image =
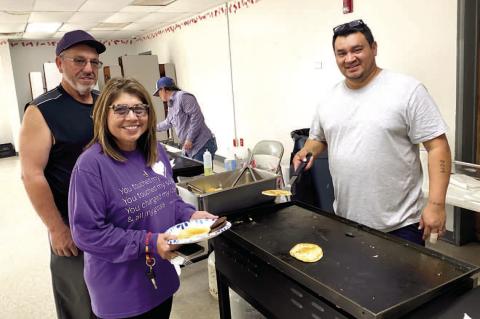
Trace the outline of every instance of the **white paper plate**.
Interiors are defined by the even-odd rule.
[[[168,240],[168,244],[184,244],[195,243],[210,239],[217,236],[227,230],[231,227],[231,223],[227,221],[223,227],[212,232],[202,234],[183,239],[176,239]],[[205,227],[209,228],[216,221],[213,219],[196,219],[188,221],[172,226],[165,232],[177,236],[184,230],[191,227]]]

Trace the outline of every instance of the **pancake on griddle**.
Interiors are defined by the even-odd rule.
[[[323,251],[321,247],[315,244],[309,243],[299,243],[294,246],[289,252],[291,256],[301,261],[306,262],[315,262],[319,260],[323,257]]]

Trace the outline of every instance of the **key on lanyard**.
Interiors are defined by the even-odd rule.
[[[155,278],[155,274],[153,268],[153,266],[149,266],[148,270],[147,270],[146,274],[148,278],[151,282],[155,290],[156,288],[157,290],[157,286]]]

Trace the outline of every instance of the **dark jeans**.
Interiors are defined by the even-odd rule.
[[[215,153],[217,150],[216,138],[214,136],[208,140],[204,145],[196,154],[192,156],[193,159],[204,162],[203,161],[203,156],[204,152],[208,149],[208,150],[212,155],[212,160],[213,162]]]
[[[170,314],[172,306],[173,297],[170,297],[170,298],[164,301],[163,303],[149,311],[140,315],[133,317],[129,317],[129,319],[133,318],[138,319],[168,319],[170,316]]]
[[[418,244],[422,246],[425,246],[425,242],[422,238],[423,234],[423,230],[418,229],[419,225],[417,222],[416,224],[412,224],[398,229],[388,233],[417,244]]]

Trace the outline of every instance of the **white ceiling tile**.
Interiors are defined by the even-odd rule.
[[[77,11],[84,1],[85,0],[36,0],[35,3],[34,7],[34,11],[68,11],[72,12]]]
[[[24,39],[48,39],[52,38],[55,33],[49,33],[25,32],[22,37]]]
[[[132,23],[124,28],[123,30],[136,31],[146,31],[150,30],[154,27],[159,25],[151,22],[147,22],[145,23]]]
[[[140,35],[140,33],[136,31],[128,30],[123,30],[121,31],[115,31],[115,35],[117,39],[129,39],[134,37],[138,35]]]
[[[52,37],[52,38],[57,39],[59,39],[63,37],[63,35],[67,32],[57,31]]]
[[[84,23],[80,25],[81,24],[71,24],[67,23],[63,24],[61,28],[60,27],[59,32],[67,32],[77,30],[88,30],[96,25],[98,23],[92,22],[94,23]]]
[[[143,12],[134,12],[136,13],[130,12],[119,12],[112,15],[103,22],[106,22],[115,23],[132,22],[137,20],[141,18],[147,14]]]
[[[53,34],[61,27],[62,23],[60,22],[33,22],[27,24],[26,31],[27,33],[31,32],[42,33],[49,33]]]
[[[107,1],[109,0],[87,0],[80,8],[78,11],[85,12],[115,12],[129,5],[133,0],[113,0]]]
[[[122,30],[126,27],[132,23],[128,22],[126,23],[100,23],[92,28],[90,29],[93,31],[99,31],[106,30],[117,31]]]
[[[202,12],[225,3],[225,0],[179,0],[169,5],[159,8],[157,12],[191,12],[195,13]]]
[[[132,5],[141,6],[165,6],[169,5],[174,2],[179,0],[134,0],[132,3]]]
[[[118,12],[145,12],[143,13],[155,12],[158,10],[158,6],[127,6],[123,8]]]
[[[90,31],[88,32],[96,38],[99,39],[103,39],[113,32],[109,31],[96,31],[92,30],[94,31]]]
[[[184,13],[162,13],[156,12],[158,13],[151,13],[147,15],[136,21],[134,21],[138,23],[155,22],[161,23],[166,22],[174,22],[179,20],[179,15],[180,17],[186,14]]]
[[[0,7],[2,11],[32,11],[34,6],[34,0],[0,0]]]
[[[192,16],[223,4],[229,0],[178,0],[167,6],[132,6],[133,0],[0,0],[0,32],[12,33],[12,38],[18,38],[17,33],[21,34],[27,22],[64,22],[58,33],[52,34],[34,34],[26,33],[25,38],[38,39],[45,37],[45,39],[58,38],[66,32],[78,29],[82,29],[91,32],[92,28],[103,29],[94,31],[104,39],[129,38],[135,35],[141,35],[149,31],[155,30]],[[126,27],[122,25],[113,26],[109,23],[127,23]],[[122,27],[122,31],[112,31],[109,29],[118,29]],[[106,27],[110,30],[105,31]]]
[[[4,33],[13,32],[22,32],[25,30],[26,24],[22,23],[0,23],[0,32]]]
[[[28,21],[29,13],[23,14],[14,14],[10,13],[0,12],[0,21],[3,23],[25,23]]]
[[[77,24],[81,25],[84,23],[95,23],[102,22],[114,13],[108,12],[77,12],[66,22],[73,24]]]
[[[0,34],[0,39],[7,39],[11,40],[20,39],[22,38],[23,34],[24,33],[21,32],[17,33],[10,33]]]
[[[75,13],[71,12],[32,12],[29,18],[28,22],[63,22],[68,21],[70,17]]]
[[[130,35],[126,35],[125,32],[126,31],[91,31],[90,33],[97,39],[119,39],[126,38],[130,37]],[[131,34],[130,32],[127,34]]]

